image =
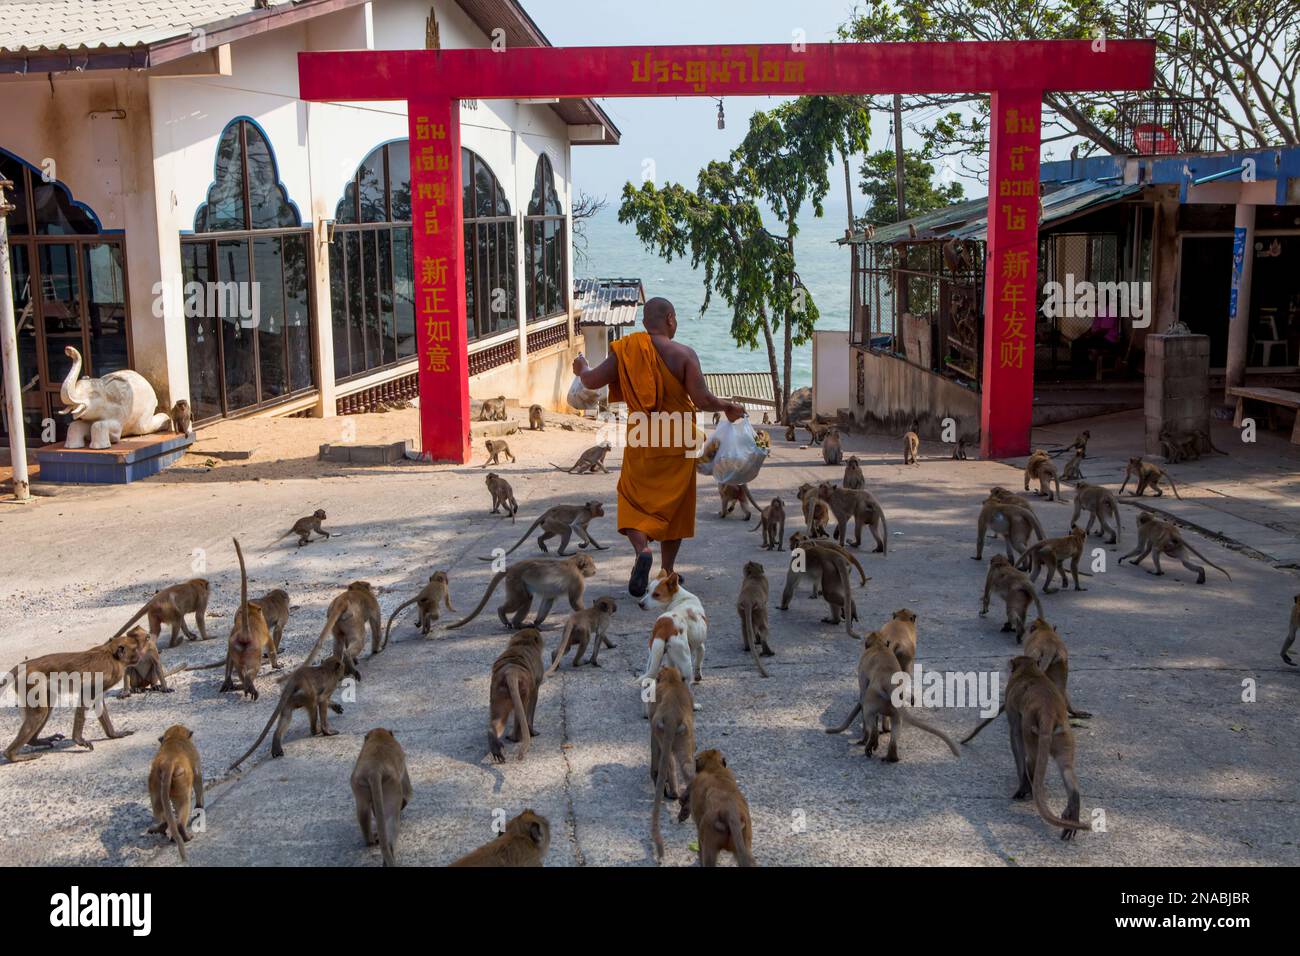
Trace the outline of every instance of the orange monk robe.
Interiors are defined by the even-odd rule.
[[[609,401],[626,403],[630,416],[641,412],[651,424],[640,429],[642,435],[655,434],[654,445],[634,444],[638,430],[633,417],[630,421],[618,487],[618,530],[637,529],[656,542],[693,537],[696,507],[696,459],[685,454],[692,441],[695,408],[683,386],[664,363],[647,332],[638,332],[609,343],[617,359],[618,379],[609,386]],[[653,412],[676,413],[682,424],[680,428],[669,428],[663,419],[654,419]]]

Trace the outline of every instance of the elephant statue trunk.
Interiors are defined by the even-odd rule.
[[[86,404],[75,397],[77,391],[78,379],[82,366],[82,359],[79,353],[75,348],[67,347],[64,352],[72,358],[72,365],[61,386],[60,395],[65,407],[60,411],[64,414],[69,414],[74,420],[80,418],[86,409]]]
[[[70,414],[73,420],[69,426],[65,446],[71,449],[89,447],[93,449],[108,449],[124,436],[143,435],[159,431],[171,425],[170,415],[157,412],[157,399],[153,388],[145,378],[133,370],[116,371],[99,378],[78,378],[82,369],[82,357],[76,348],[69,346],[64,351],[72,361],[72,365],[61,386],[60,395],[65,404],[64,413]]]

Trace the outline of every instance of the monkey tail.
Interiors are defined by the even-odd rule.
[[[571,616],[570,619],[566,621],[561,642],[554,654],[550,668],[544,673],[543,677],[549,677],[556,671],[562,662],[562,660],[570,645],[573,631],[573,621]]]
[[[536,519],[513,546],[504,553],[508,555],[518,548],[544,520],[545,514]],[[479,560],[486,561],[493,561],[494,557],[480,557]]]
[[[723,822],[730,834],[735,859],[738,866],[745,867],[751,867],[756,865],[754,858],[747,843],[745,842],[743,822],[734,806],[729,806],[724,812],[726,818]]]
[[[1189,544],[1184,539],[1184,546],[1195,555],[1207,564],[1224,574],[1230,582],[1232,580],[1230,574],[1224,569],[1215,564],[1197,551]]]
[[[509,688],[515,711],[516,727],[520,740],[516,756],[516,760],[523,760],[530,746],[532,734],[527,715],[519,690],[517,674],[507,674],[505,679]]]
[[[1051,720],[1042,720],[1039,726],[1037,757],[1034,775],[1031,785],[1034,803],[1041,817],[1051,825],[1066,829],[1081,830],[1091,830],[1090,824],[1065,820],[1054,815],[1047,806],[1045,798],[1045,782],[1046,768],[1050,758],[1050,748],[1052,733]]]
[[[663,859],[664,847],[660,827],[660,816],[663,797],[663,792],[670,768],[677,730],[676,721],[673,721],[671,726],[667,728],[667,733],[661,749],[659,766],[655,780],[655,796],[652,813],[651,830],[652,842],[659,860]]]
[[[1036,515],[1030,509],[1026,509],[1034,530],[1037,533],[1039,540],[1045,540],[1046,536],[1042,526]]]
[[[956,743],[945,732],[915,716],[911,708],[903,707],[896,707],[895,710],[899,718],[910,724],[939,738],[948,746],[954,755],[960,758],[960,751]]]
[[[1168,478],[1171,488],[1174,492],[1175,496],[1178,500],[1182,500],[1173,479],[1171,475],[1166,472],[1165,476]]]
[[[826,729],[824,733],[831,734],[838,734],[843,732],[848,729],[852,722],[862,710],[861,700],[857,700],[850,713],[840,726]]]
[[[982,720],[961,743],[964,745],[968,743],[980,732],[987,726],[997,719],[997,717],[1001,715],[1005,709],[1005,702],[1000,705],[996,714],[992,717]]]
[[[382,779],[382,773],[377,769],[371,773],[369,781],[380,848],[384,867],[397,866],[391,837],[387,829],[387,814],[383,798]]]
[[[273,724],[278,720],[288,701],[289,693],[282,691],[280,698],[269,719],[259,735],[247,752],[230,765],[227,772],[234,772],[247,758],[253,754],[265,739]]]
[[[889,534],[887,520],[883,508],[880,508],[880,515],[883,535],[882,556],[887,555],[888,551]]]
[[[248,603],[247,576],[241,548],[237,538],[232,538],[239,562],[241,575],[241,602],[240,611],[242,615],[245,633],[250,633],[250,623]]]
[[[506,572],[497,572],[491,580],[482,598],[476,607],[468,616],[457,622],[448,626],[448,629],[456,629],[472,621],[482,610],[490,598],[497,585],[506,577]]]
[[[385,629],[383,641],[380,647],[381,651],[386,648],[389,639],[389,635],[393,623],[402,610],[417,602],[418,598],[414,598],[405,602],[392,612]]]
[[[1028,591],[1031,598],[1032,598],[1040,618],[1045,616],[1038,594],[1035,589],[1031,586],[1029,586]]]
[[[120,628],[109,640],[111,641],[121,636],[146,614],[153,599],[152,598],[144,604],[129,621]]]
[[[748,500],[748,502],[753,508],[761,513],[762,509],[760,505],[755,501],[746,484],[742,487],[745,495]]]
[[[755,629],[753,619],[753,605],[747,605],[741,612],[742,633],[747,647],[756,667],[763,678],[767,678],[769,676],[762,664],[756,648]]]
[[[312,664],[324,641],[327,634],[334,628],[347,605],[342,605],[330,613],[325,624],[309,654],[301,666],[305,667]]]
[[[180,858],[183,863],[187,863],[187,856],[184,845],[184,841],[175,814],[170,792],[171,776],[171,767],[167,766],[158,783],[161,793],[164,816],[168,828],[167,832],[177,847]]]

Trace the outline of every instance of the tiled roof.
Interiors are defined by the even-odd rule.
[[[145,45],[188,34],[194,27],[218,22],[253,11],[256,7],[254,0],[3,0],[0,4],[0,50],[10,52]],[[272,0],[271,7],[292,5],[293,0]]]
[[[573,290],[574,305],[581,308],[580,326],[628,326],[636,323],[641,306],[645,303],[645,293],[641,280],[637,278],[575,278]]]

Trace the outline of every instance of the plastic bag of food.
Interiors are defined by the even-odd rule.
[[[596,409],[599,405],[601,397],[599,390],[585,387],[580,377],[575,376],[567,395],[568,404],[578,410],[587,410]]]
[[[752,481],[758,474],[768,454],[768,450],[757,445],[755,432],[746,416],[733,423],[724,418],[714,430],[713,438],[717,443],[717,450],[712,459],[712,477],[720,484],[742,484]]]

